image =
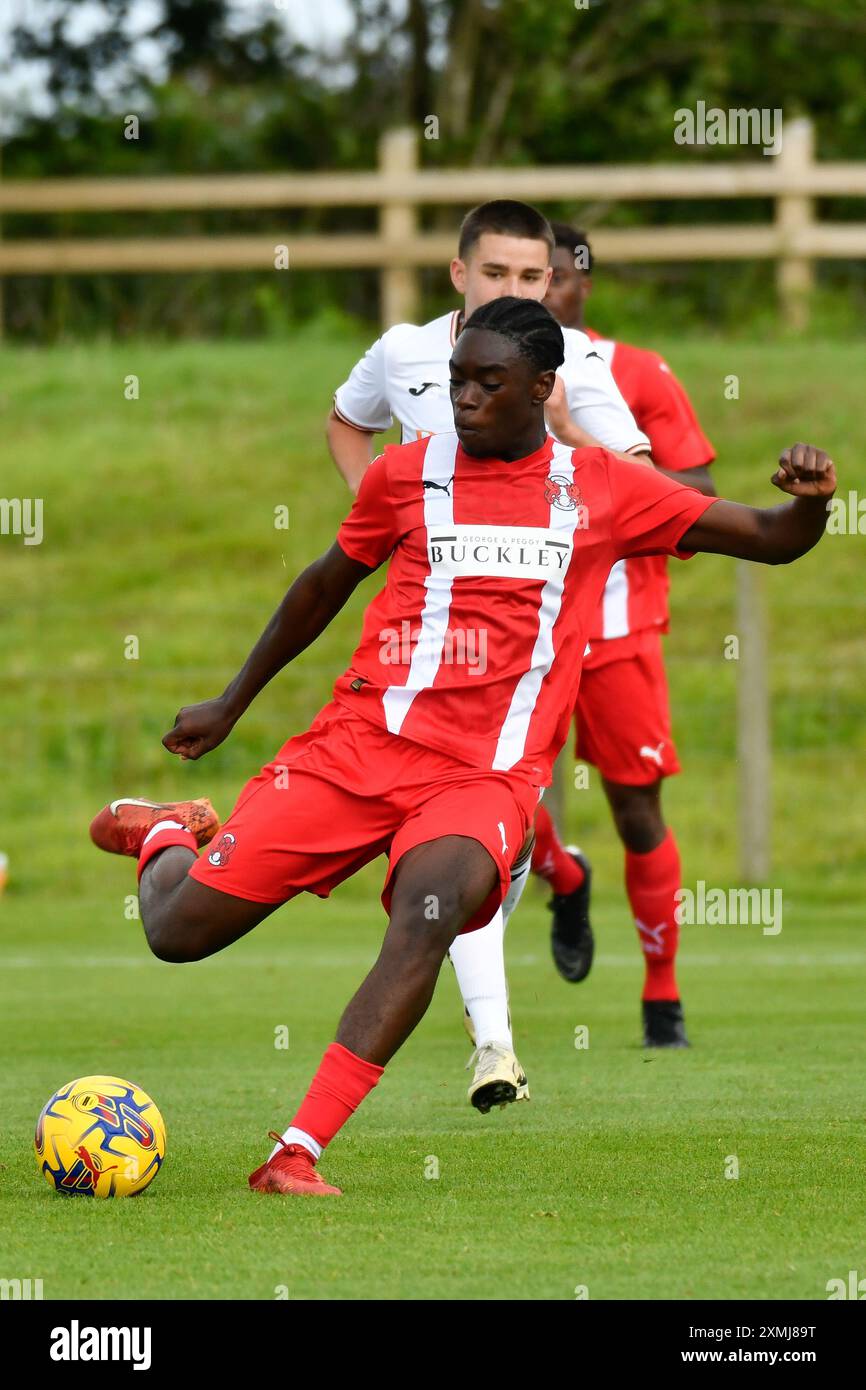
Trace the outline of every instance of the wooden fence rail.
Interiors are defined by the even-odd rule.
[[[120,179],[0,180],[0,216],[9,220],[22,213],[370,207],[379,209],[379,233],[318,235],[271,232],[259,234],[88,239],[0,240],[0,275],[274,269],[278,246],[288,246],[290,268],[379,268],[383,324],[414,318],[418,300],[418,269],[447,263],[454,251],[454,236],[417,231],[420,206],[468,204],[503,195],[541,203],[763,198],[774,202],[775,218],[764,224],[615,229],[592,227],[597,254],[608,263],[764,259],[775,262],[780,309],[786,324],[802,329],[807,322],[816,259],[866,257],[866,223],[816,221],[813,201],[820,197],[866,197],[866,162],[816,162],[812,124],[806,117],[786,122],[780,154],[748,162],[712,163],[684,160],[680,164],[431,170],[418,169],[419,138],[414,130],[392,130],[381,138],[378,171],[365,173],[263,174]]]

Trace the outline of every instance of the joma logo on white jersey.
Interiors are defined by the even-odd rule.
[[[447,577],[486,576],[546,580],[564,575],[570,561],[573,547],[569,535],[562,531],[539,527],[525,527],[518,530],[510,527],[481,527],[465,525],[455,525],[433,531],[428,538],[428,556],[432,571]]]

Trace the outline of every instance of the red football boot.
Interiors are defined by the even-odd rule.
[[[107,805],[90,824],[90,835],[95,845],[106,851],[138,858],[144,839],[153,825],[162,820],[176,820],[194,835],[200,848],[208,843],[219,830],[219,819],[208,799],[171,803],[159,803],[137,798],[121,798]]]
[[[287,1145],[279,1134],[271,1132],[268,1137],[283,1145],[282,1149],[249,1176],[250,1190],[261,1192],[317,1196],[342,1195],[341,1190],[324,1182],[316,1170],[313,1157],[305,1147],[295,1144]]]

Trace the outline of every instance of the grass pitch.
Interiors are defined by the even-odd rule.
[[[771,938],[755,926],[684,928],[680,980],[694,1046],[689,1053],[645,1055],[638,1046],[641,961],[621,884],[621,856],[596,779],[567,800],[567,832],[585,845],[596,867],[597,964],[584,986],[562,984],[549,961],[543,894],[530,888],[508,934],[517,1048],[529,1074],[533,1101],[481,1118],[467,1104],[459,997],[447,965],[428,1016],[321,1165],[346,1190],[345,1199],[319,1203],[252,1197],[245,1178],[267,1150],[266,1129],[285,1126],[382,934],[378,864],[324,902],[303,896],[219,958],[182,968],[152,961],[127,910],[135,885],[131,864],[97,855],[85,835],[89,818],[111,794],[210,795],[225,814],[244,780],[319,709],[350,655],[372,579],[318,644],[267,691],[224,747],[198,766],[178,766],[158,743],[180,705],[217,693],[237,667],[294,573],[330,543],[347,501],[321,441],[330,392],[365,344],[310,337],[289,345],[130,346],[2,352],[3,495],[44,498],[44,544],[1,535],[0,848],[10,856],[11,883],[0,903],[3,1069],[0,1078],[0,1278],[43,1278],[45,1298],[547,1298],[765,1298],[825,1299],[827,1281],[864,1268],[863,897],[866,827],[862,801],[864,644],[863,536],[832,536],[797,566],[766,572],[771,617],[775,811],[773,887],[783,890],[784,930]],[[719,453],[719,490],[755,503],[776,499],[767,481],[780,447],[803,437],[830,449],[840,470],[840,494],[866,489],[863,344],[754,345],[706,341],[661,345],[686,382]],[[733,626],[733,563],[701,556],[673,569],[674,629],[668,643],[675,726],[685,773],[666,788],[666,809],[682,845],[686,884],[736,885],[735,663],[723,658]],[[139,1202],[62,1201],[37,1173],[30,1137],[40,1106],[62,1082],[93,1071],[129,1076],[153,1094],[168,1123],[168,1160],[153,1186]],[[289,531],[273,527],[279,506],[289,506]],[[139,399],[123,397],[128,375],[139,377]],[[574,1047],[577,1026],[589,1028],[589,1048]],[[739,399],[724,396],[729,375],[739,377]]]

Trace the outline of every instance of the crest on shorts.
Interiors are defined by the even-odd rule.
[[[208,863],[215,867],[225,867],[234,851],[236,844],[236,838],[231,832],[225,832],[217,843],[207,856]]]

